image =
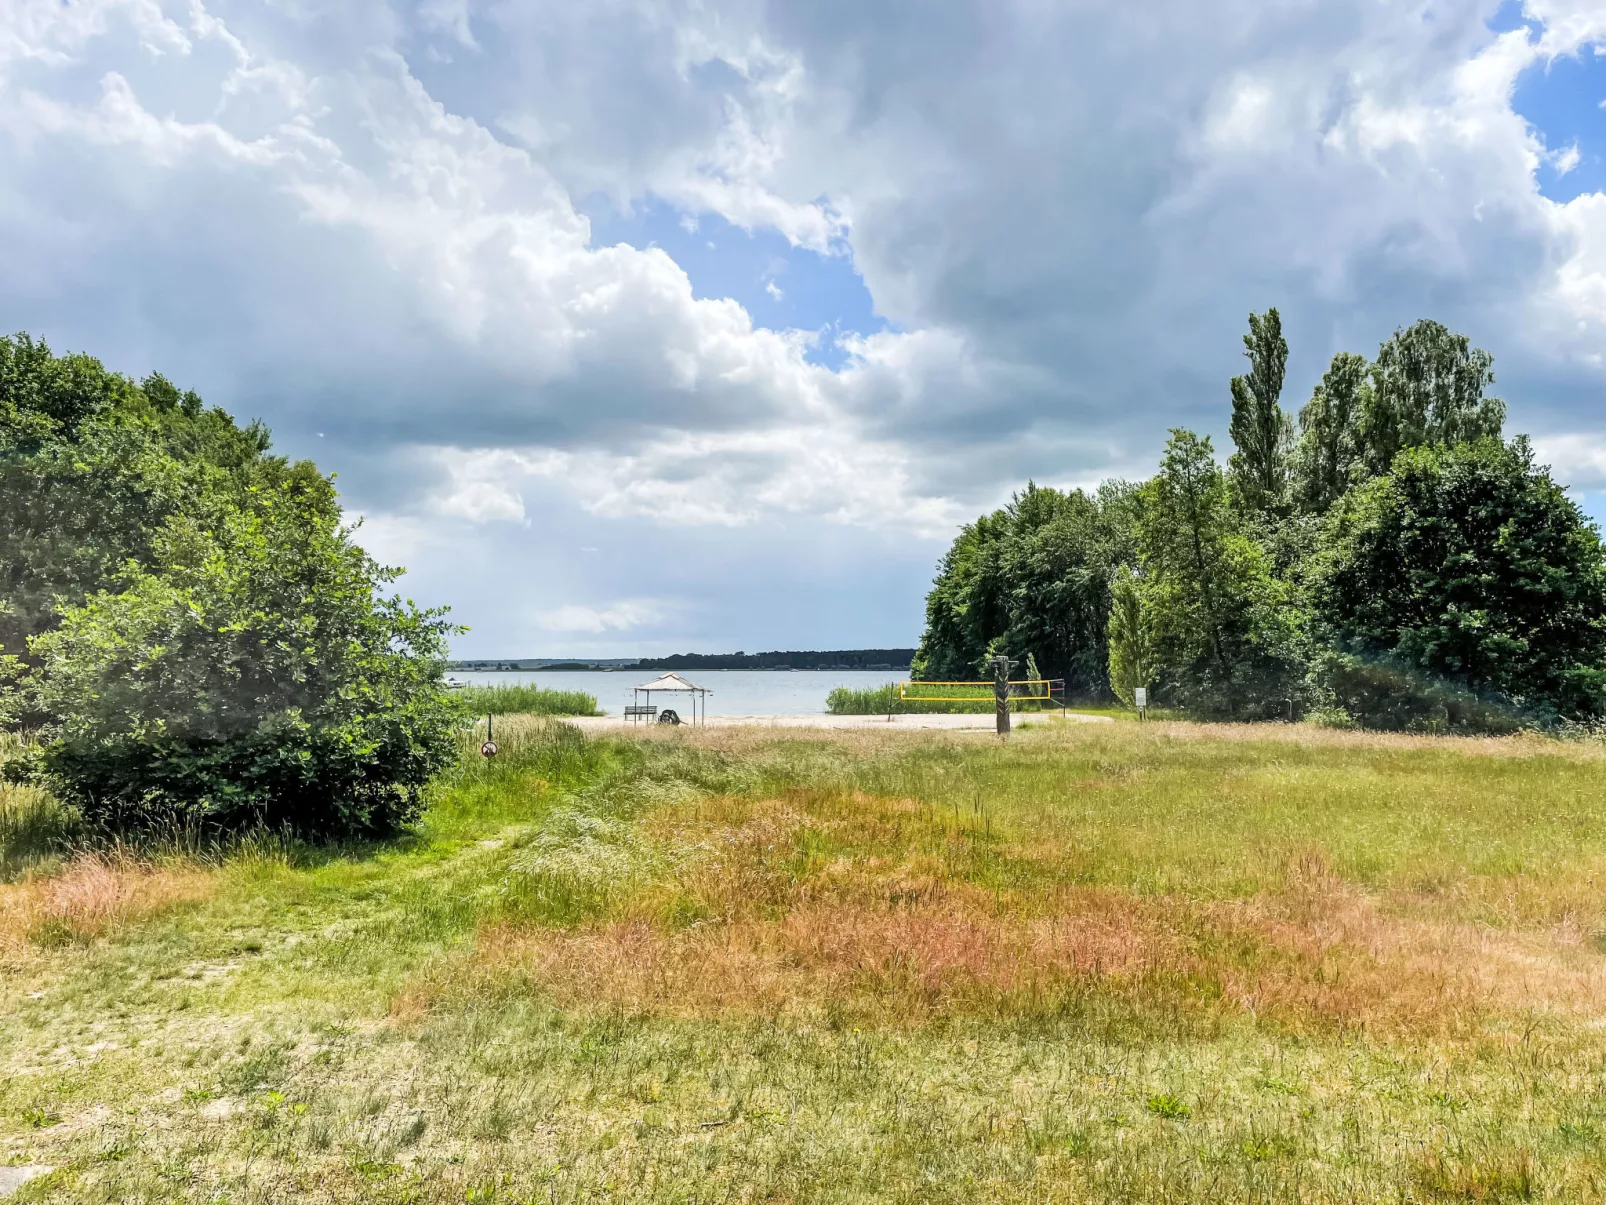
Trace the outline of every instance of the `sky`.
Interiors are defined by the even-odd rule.
[[[1491,351],[1510,419],[1595,516],[1606,517],[1606,0],[1144,0],[813,0],[806,4],[736,0],[0,0],[0,330],[24,330],[137,377],[156,370],[241,418],[267,421],[279,451],[331,470],[369,551],[407,569],[403,591],[471,628],[453,646],[462,657],[631,656],[687,651],[914,646],[932,573],[957,528],[1030,481],[1069,488],[1151,473],[1170,427],[1207,431],[1225,456],[1229,377],[1240,370],[1247,313],[1278,306],[1292,350],[1284,405],[1297,409],[1335,351],[1370,353],[1397,328],[1433,316]]]

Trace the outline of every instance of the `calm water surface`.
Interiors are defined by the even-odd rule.
[[[711,716],[792,716],[824,713],[828,691],[838,686],[873,688],[905,679],[907,674],[883,671],[780,671],[718,670],[683,673],[695,685],[708,687],[707,714]],[[583,691],[596,697],[602,710],[616,716],[632,701],[631,688],[657,677],[665,671],[635,670],[615,672],[451,672],[448,679],[475,685],[534,684],[545,688]],[[652,702],[657,707],[670,707],[689,717],[689,697],[684,695],[661,695],[654,691]]]

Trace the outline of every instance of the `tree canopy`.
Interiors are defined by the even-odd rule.
[[[0,531],[0,650],[10,665],[0,684],[0,719],[37,728],[41,739],[31,756],[7,768],[45,779],[91,821],[119,829],[182,827],[210,830],[265,824],[321,836],[387,832],[415,815],[423,786],[448,757],[451,715],[442,687],[447,626],[441,616],[378,594],[400,572],[379,567],[350,539],[333,485],[313,464],[271,456],[268,432],[258,424],[243,425],[157,374],[136,383],[81,355],[55,356],[42,341],[0,338],[0,507],[10,520]]]
[[[1374,360],[1346,351],[1334,356],[1293,424],[1281,407],[1289,351],[1277,309],[1250,315],[1244,346],[1250,369],[1230,381],[1232,454],[1223,470],[1207,436],[1173,430],[1156,476],[1140,486],[1117,484],[1091,495],[1030,486],[1007,507],[966,526],[944,560],[931,594],[917,675],[975,676],[991,653],[1032,656],[1075,695],[1131,699],[1136,686],[1150,686],[1156,702],[1202,716],[1257,720],[1308,712],[1377,726],[1475,726],[1592,718],[1606,714],[1606,594],[1600,534],[1533,457],[1525,438],[1504,442],[1505,404],[1486,392],[1494,380],[1492,356],[1437,322],[1422,320],[1385,340]]]

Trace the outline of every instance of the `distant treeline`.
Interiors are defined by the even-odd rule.
[[[810,651],[778,651],[749,654],[741,651],[725,654],[678,654],[660,658],[643,658],[638,660],[552,661],[537,659],[511,660],[464,660],[450,663],[448,668],[457,671],[593,672],[611,670],[823,670],[907,671],[916,652],[914,648]]]

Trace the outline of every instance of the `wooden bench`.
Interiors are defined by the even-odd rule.
[[[644,718],[651,720],[657,715],[657,707],[648,705],[627,705],[624,710],[624,717],[633,720]]]

